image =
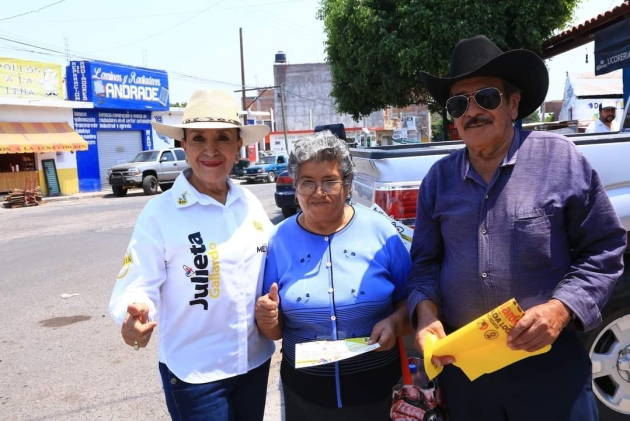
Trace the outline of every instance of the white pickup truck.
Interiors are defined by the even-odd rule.
[[[445,155],[464,147],[461,141],[385,146],[363,149],[352,149],[351,153],[356,169],[353,185],[353,202],[369,206],[375,203],[393,218],[413,226],[415,222],[416,204],[419,185],[433,163]],[[630,249],[624,256],[625,272],[602,313],[603,321],[598,328],[583,335],[584,343],[590,354],[592,363],[593,389],[598,400],[601,421],[630,420]],[[578,134],[568,135],[599,174],[615,209],[626,229],[630,232],[630,118],[630,103],[624,111],[620,132],[605,134]]]

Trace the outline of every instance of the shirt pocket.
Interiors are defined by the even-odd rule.
[[[552,208],[548,209],[538,209],[517,212],[514,218],[514,228],[513,233],[514,239],[515,261],[519,266],[530,269],[539,269],[551,263],[554,255],[552,235],[562,223],[562,213]]]

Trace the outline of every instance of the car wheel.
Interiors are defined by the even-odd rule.
[[[282,214],[285,218],[287,218],[296,214],[297,213],[297,209],[294,207],[286,206],[281,208]]]
[[[161,184],[160,185],[160,189],[164,192],[172,188],[173,184],[174,183],[163,183]]]
[[[267,176],[267,182],[269,183],[273,183],[275,180],[275,173],[272,171],[270,171]]]
[[[153,195],[157,193],[158,191],[158,184],[157,179],[156,177],[152,175],[147,175],[149,176],[144,177],[142,182],[142,186],[145,194],[148,195]]]
[[[112,190],[114,195],[117,197],[124,197],[127,193],[128,189],[126,189],[121,186],[112,186]]]
[[[611,421],[627,420],[630,412],[630,309],[626,308],[618,311],[608,316],[589,338],[589,353],[592,363],[593,391],[597,399],[600,416],[600,420]]]
[[[630,415],[630,272],[629,268],[630,258],[626,254],[625,259],[626,266],[623,277],[619,280],[608,304],[613,304],[607,314],[604,314],[603,321],[586,339],[586,345],[592,364],[592,388],[597,400],[600,420],[605,421],[617,421],[628,420]]]

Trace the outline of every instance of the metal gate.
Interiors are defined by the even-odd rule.
[[[107,170],[113,166],[131,161],[138,153],[142,151],[142,131],[97,131],[97,138],[99,169],[102,190],[108,190],[111,188],[108,182]]]

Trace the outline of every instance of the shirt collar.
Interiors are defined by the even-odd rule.
[[[192,174],[191,168],[186,168],[176,179],[173,186],[170,190],[174,203],[177,208],[182,208],[190,206],[196,203],[203,205],[230,206],[234,202],[242,197],[244,193],[241,189],[237,188],[231,179],[227,177],[228,192],[225,205],[222,204],[213,198],[205,194],[198,192],[190,183],[188,179]]]
[[[511,144],[509,149],[500,166],[501,167],[511,165],[515,165],[517,159],[518,151],[522,142],[522,133],[519,129],[514,128],[513,136]],[[468,148],[465,148],[465,157],[462,168],[462,179],[465,179],[467,177],[470,170],[470,162],[468,158]]]

